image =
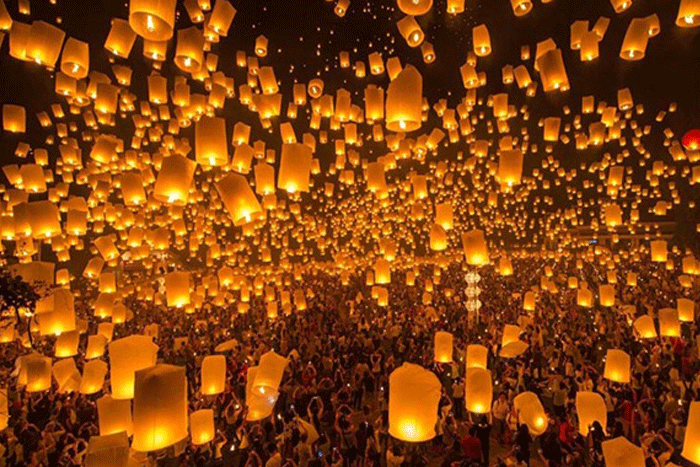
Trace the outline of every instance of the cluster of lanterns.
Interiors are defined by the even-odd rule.
[[[522,102],[543,95],[557,95],[573,88],[566,65],[572,52],[585,62],[598,59],[610,19],[572,22],[569,50],[551,38],[520,48],[520,63],[506,64],[496,73],[488,72],[487,58],[497,47],[487,23],[471,27],[472,48],[458,71],[464,88],[451,108],[446,99],[427,102],[423,68],[442,60],[424,25],[433,0],[397,0],[396,32],[422,62],[374,51],[352,63],[347,50],[337,56],[339,69],[353,68],[359,84],[368,71],[377,80],[362,86],[361,98],[321,74],[305,83],[281,80],[267,57],[272,46],[264,35],[257,35],[251,56],[241,50],[232,57],[217,56],[217,43],[229,34],[237,12],[230,0],[129,0],[126,18],[113,18],[103,44],[111,67],[99,71],[91,60],[92,44],[66,35],[59,25],[14,19],[0,0],[0,43],[9,34],[9,56],[54,72],[55,102],[35,115],[46,136],[44,147],[32,147],[21,140],[34,125],[21,102],[2,104],[2,130],[20,163],[4,165],[0,236],[17,259],[12,273],[51,288],[37,304],[29,332],[56,342],[53,357],[30,352],[19,359],[18,383],[29,392],[49,391],[55,379],[59,392],[99,393],[109,378],[109,392],[97,401],[100,435],[89,442],[87,465],[125,465],[129,449],[145,452],[163,449],[189,436],[196,445],[215,439],[212,410],[188,411],[185,368],[157,363],[156,327],[113,340],[114,330],[134,316],[124,303],[128,296],[176,312],[193,313],[211,306],[230,306],[246,314],[253,296],[264,298],[268,319],[306,310],[313,293],[302,286],[302,275],[323,270],[346,284],[351,276],[364,276],[368,295],[380,308],[392,307],[391,286],[405,276],[405,287],[422,287],[422,305],[435,314],[435,294],[460,302],[477,319],[482,308],[479,268],[494,267],[504,279],[514,273],[506,246],[509,239],[552,248],[522,255],[577,265],[598,264],[607,274],[597,288],[573,276],[556,275],[549,265],[537,285],[520,296],[524,313],[535,313],[541,294],[569,293],[581,309],[624,307],[616,271],[621,260],[648,261],[675,271],[680,257],[682,265],[677,278],[683,290],[693,288],[700,270],[693,256],[669,245],[656,226],[640,220],[662,218],[681,204],[696,207],[683,188],[700,182],[700,130],[692,129],[679,138],[670,127],[657,131],[677,105],[671,104],[650,120],[628,87],[617,90],[615,104],[588,96],[553,115],[539,115]],[[390,374],[389,434],[404,441],[419,442],[433,438],[441,385],[432,371],[407,363]],[[625,61],[644,60],[648,44],[668,27],[700,27],[700,1],[681,0],[674,25],[661,24],[658,14],[630,20],[616,56]],[[288,360],[270,351],[248,370],[245,397],[250,422],[271,416]],[[682,296],[651,315],[624,308],[638,339],[681,336],[683,323],[695,321],[695,302]],[[493,389],[486,348],[472,343],[466,351],[465,407],[478,415],[490,411]],[[75,251],[89,251],[90,259],[79,274],[95,285],[96,297],[89,297],[98,331],[83,340],[87,326],[76,315],[72,288]],[[522,421],[533,435],[542,435],[549,421],[536,394],[523,392],[514,399]],[[220,354],[202,359],[200,393],[212,397],[225,391],[226,361]],[[575,397],[582,435],[594,421],[605,422],[605,405],[597,394],[581,392]],[[619,349],[608,349],[603,370],[605,379],[622,385],[630,382],[630,356]],[[515,358],[528,350],[519,326],[506,324],[502,330],[500,358]],[[580,152],[605,148],[599,160],[572,168],[554,156],[565,149]],[[466,288],[456,291],[441,285],[441,271],[454,262],[464,265]],[[619,439],[603,445],[609,467],[639,453]],[[433,355],[438,363],[453,362],[453,335],[438,331]],[[135,76],[131,65],[137,40],[152,70],[148,76]],[[158,268],[173,249],[197,261],[197,269],[169,263],[161,275]],[[0,342],[30,341],[10,318],[0,333]],[[594,246],[576,233],[584,225],[595,237],[610,236],[610,247]],[[513,16],[525,17],[535,8],[530,0],[510,0]],[[644,143],[659,132],[668,153],[656,158]],[[234,61],[244,78],[240,81],[220,71],[219,60]],[[621,235],[643,236],[642,245],[616,251]],[[697,441],[688,436],[682,455],[698,463]],[[466,9],[464,0],[447,0],[446,12],[459,15]],[[337,0],[333,12],[342,18],[349,12],[350,1]],[[232,101],[241,108],[233,125],[223,108]],[[700,423],[700,409],[693,403],[687,432]],[[146,271],[141,277],[123,272],[126,264],[138,264]],[[628,10],[632,1],[610,0],[616,14]],[[487,94],[485,86],[496,75],[501,92]],[[131,83],[143,78],[147,92],[138,96]],[[329,166],[320,153],[328,147],[335,158]],[[637,287],[637,276],[629,272],[625,287]],[[424,265],[433,267],[432,277],[420,277]],[[80,353],[87,360],[80,372],[75,362]],[[48,249],[55,260],[38,261]],[[569,203],[555,204],[554,197],[566,197]],[[365,147],[380,147],[380,157]],[[0,391],[0,409],[7,397]]]

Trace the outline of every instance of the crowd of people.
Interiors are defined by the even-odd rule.
[[[362,273],[343,286],[338,278],[320,272],[305,274],[299,286],[314,293],[307,294],[308,309],[269,319],[263,297],[252,297],[248,312],[240,315],[236,307],[204,306],[192,314],[164,309],[147,302],[125,299],[134,317],[114,328],[114,338],[143,333],[146,325],[158,324],[158,361],[187,367],[190,410],[213,408],[217,432],[213,441],[197,447],[187,439],[165,450],[134,458],[135,465],[275,467],[524,466],[604,466],[601,442],[621,435],[644,449],[647,467],[684,463],[679,454],[684,438],[689,403],[700,398],[700,333],[695,323],[684,324],[681,338],[639,339],[622,307],[576,306],[576,291],[566,287],[566,277],[575,276],[593,291],[608,280],[605,270],[589,262],[578,268],[573,260],[513,259],[514,275],[501,277],[491,266],[479,269],[481,308],[477,317],[465,309],[465,271],[459,264],[442,269],[438,279],[431,264],[422,267],[415,286],[408,286],[401,272],[392,273],[388,307],[379,307],[371,297]],[[99,434],[96,400],[109,392],[109,379],[98,394],[60,393],[55,386],[49,392],[27,393],[12,374],[16,358],[29,351],[17,341],[0,345],[3,381],[9,396],[9,427],[0,433],[0,466],[82,466],[90,438]],[[435,439],[413,445],[393,438],[388,432],[389,374],[406,361],[431,369],[443,383]],[[698,299],[698,289],[680,287],[676,272],[666,270],[663,264],[621,261],[617,266],[616,302],[635,306],[638,314],[654,313],[661,308],[674,306],[678,297]],[[247,371],[269,349],[289,358],[272,416],[257,422],[247,422],[245,394]],[[480,344],[489,348],[488,367],[493,376],[494,398],[490,414],[476,416],[465,409],[465,351],[467,344]],[[216,344],[233,339],[238,343],[224,353],[227,364],[227,390],[215,397],[199,393],[201,359],[215,353]],[[536,393],[547,411],[549,426],[543,435],[533,437],[525,424],[520,424],[512,399],[526,390]],[[606,423],[594,423],[582,437],[574,402],[577,391],[595,391],[604,398],[608,414]],[[612,383],[602,377],[605,353],[608,348],[623,349],[632,356],[632,378],[629,384]],[[515,359],[498,356],[504,324],[519,324],[528,350]],[[558,293],[540,291],[534,312],[522,309],[523,293],[538,285],[546,264],[552,268]],[[454,335],[453,363],[434,362],[433,341],[436,331],[448,331]],[[36,339],[34,351],[53,356],[52,338]],[[89,295],[85,292],[76,303],[79,316],[91,315]],[[426,280],[435,284],[432,302],[426,306],[421,299]],[[638,285],[629,287],[623,278],[629,270],[638,273]],[[98,320],[90,316],[89,333],[94,333]],[[80,369],[85,361],[79,354],[75,361]]]

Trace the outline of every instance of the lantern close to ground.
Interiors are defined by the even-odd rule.
[[[621,350],[615,349],[609,349],[606,354],[604,373],[604,378],[617,383],[630,383],[630,364],[631,362],[629,354]]]
[[[389,378],[389,434],[398,440],[410,442],[420,442],[427,441],[435,437],[435,428],[441,391],[441,384],[437,377],[432,372],[414,364],[406,363],[392,372]]]
[[[436,362],[443,363],[451,363],[453,356],[453,337],[451,333],[441,331],[435,332],[434,341],[434,358]]]
[[[593,422],[598,421],[604,431],[607,424],[607,411],[604,399],[598,393],[586,391],[577,391],[575,400],[576,410],[579,420],[579,431],[583,437],[587,436],[589,429]]]
[[[493,392],[491,372],[485,369],[475,367],[466,369],[465,384],[465,402],[467,411],[478,414],[485,414],[490,412]]]

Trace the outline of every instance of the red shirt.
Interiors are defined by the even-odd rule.
[[[461,446],[464,454],[467,458],[475,460],[480,460],[482,452],[481,451],[481,441],[476,436],[466,435],[461,441]]]

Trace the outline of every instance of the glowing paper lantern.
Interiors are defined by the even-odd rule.
[[[639,317],[634,321],[633,326],[640,338],[647,339],[656,338],[657,334],[655,325],[654,321],[652,317],[648,315],[644,315]]]
[[[686,426],[685,435],[681,456],[695,464],[700,464],[700,402],[696,401],[690,403],[688,421]]]
[[[475,229],[464,233],[461,236],[464,254],[468,264],[470,265],[479,266],[489,264],[489,260],[488,249],[484,235],[482,230]]]
[[[309,183],[313,154],[311,148],[304,144],[296,143],[286,144],[282,144],[282,151],[278,176],[277,187],[290,193],[303,192],[309,191]]]
[[[615,291],[614,286],[610,285],[599,285],[599,297],[601,306],[610,307],[615,306]]]
[[[409,15],[405,17],[397,22],[397,27],[400,33],[410,47],[417,47],[424,41],[424,34],[414,17]]]
[[[511,186],[520,184],[523,164],[523,155],[520,149],[514,150],[505,150],[500,153],[498,175],[501,185]]]
[[[10,104],[4,104],[2,108],[3,128],[6,131],[14,133],[24,133],[26,130],[26,112],[24,107]]]
[[[263,212],[261,207],[254,193],[250,187],[246,178],[242,175],[231,173],[216,183],[216,187],[223,202],[233,221],[236,226],[242,225],[248,223],[252,220],[260,218]]]
[[[441,385],[439,380],[432,372],[414,364],[405,363],[392,372],[389,378],[389,434],[398,440],[410,442],[421,442],[431,440],[435,435],[435,427],[437,420],[437,413],[441,390]]]
[[[525,15],[531,11],[533,6],[531,0],[510,0],[511,6],[515,15],[519,17]]]
[[[681,0],[677,16],[676,23],[677,26],[686,28],[700,26],[700,1],[696,0]]]
[[[397,0],[397,4],[400,10],[404,13],[408,15],[417,16],[422,15],[428,12],[431,8],[433,4],[433,0]]]
[[[167,306],[170,307],[180,308],[190,304],[190,277],[189,272],[173,272],[165,275],[165,282]]]
[[[122,432],[109,435],[101,436],[91,436],[87,448],[84,462],[86,467],[121,467],[129,465],[129,441],[126,432]]]
[[[161,42],[169,40],[173,34],[173,29],[175,21],[175,12],[176,0],[130,0],[129,9],[129,24],[133,31],[148,40]]]
[[[258,421],[270,416],[279,395],[278,391],[272,391],[261,394],[252,387],[257,374],[258,366],[248,367],[247,375],[246,390],[246,403],[248,410],[246,417],[246,421]]]
[[[50,389],[51,385],[52,367],[51,358],[35,353],[29,355],[23,356],[21,361],[22,367],[21,373],[24,373],[24,377],[26,382],[26,392],[40,392]],[[20,374],[20,379],[23,377]]]
[[[576,302],[577,300],[577,305],[586,308],[590,308],[593,304],[593,295],[591,291],[585,288],[579,288],[577,291],[577,295]]]
[[[659,310],[658,314],[659,328],[659,335],[666,337],[679,337],[681,334],[681,327],[679,319],[678,310],[671,308],[664,308]]]
[[[195,144],[196,160],[199,164],[212,167],[226,165],[229,161],[229,157],[227,147],[227,139],[225,122],[225,118],[211,117],[203,116],[195,125]]]
[[[104,349],[108,342],[108,340],[101,334],[94,335],[88,336],[87,345],[85,353],[85,358],[88,360],[92,359],[99,358],[104,354]]]
[[[408,64],[390,83],[387,91],[386,104],[386,126],[390,131],[401,132],[407,132],[414,131],[420,128],[422,120],[422,77],[416,68]]]
[[[252,389],[260,394],[264,395],[270,393],[277,393],[285,369],[288,363],[287,359],[277,354],[273,350],[261,355],[260,360],[253,384]]]
[[[103,360],[92,360],[85,363],[79,389],[80,393],[88,395],[96,393],[102,389],[106,375],[108,371],[108,366]]]
[[[604,377],[605,378],[611,381],[619,383],[630,383],[630,355],[623,351],[616,349],[609,349],[606,354],[605,360]]]
[[[513,404],[519,412],[519,423],[523,423],[527,425],[531,435],[538,436],[545,432],[548,425],[548,418],[540,401],[537,395],[531,392],[524,392],[515,397]]]
[[[536,297],[534,293],[535,292],[529,291],[524,295],[523,304],[523,309],[526,311],[534,311],[535,309],[536,301]],[[518,328],[518,332],[519,334],[519,330]]]
[[[693,322],[695,318],[694,313],[695,306],[695,302],[691,300],[683,298],[677,298],[677,305],[678,319],[682,322]]]
[[[153,194],[154,198],[160,201],[179,206],[186,206],[196,166],[195,162],[179,154],[175,154],[164,159],[154,187]]]
[[[190,430],[192,442],[195,445],[200,445],[208,443],[214,439],[215,433],[213,410],[209,409],[201,409],[190,414]]]
[[[226,377],[226,361],[224,355],[211,355],[203,358],[201,369],[201,393],[205,395],[214,395],[222,393],[225,389]]]
[[[155,365],[157,356],[158,346],[153,343],[150,337],[138,335],[132,335],[109,343],[110,377],[112,396],[116,399],[132,399],[134,396],[134,375],[136,371]]]
[[[555,90],[566,91],[570,88],[568,78],[562,57],[562,53],[560,49],[551,49],[544,53],[536,59],[536,66],[540,72],[544,91],[549,92]]]
[[[89,44],[70,37],[65,44],[61,58],[61,71],[72,78],[81,79],[87,77],[89,69]]]
[[[26,57],[31,60],[37,63],[50,68],[54,68],[60,54],[65,34],[62,30],[57,27],[43,21],[34,21],[31,26],[27,40],[26,47]]]
[[[491,372],[485,369],[473,367],[466,370],[465,385],[465,402],[467,411],[478,414],[485,414],[491,412],[491,404],[493,396],[493,392]]]
[[[57,339],[55,345],[55,351],[54,353],[57,358],[65,358],[77,355],[80,335],[78,331],[63,332]]]
[[[111,22],[111,28],[104,45],[105,48],[115,55],[122,58],[128,58],[131,51],[137,35],[131,28],[128,22],[119,18],[113,18]]]
[[[575,406],[579,421],[579,431],[582,436],[587,436],[589,431],[589,427],[597,420],[605,430],[607,423],[607,410],[605,402],[601,395],[597,393],[586,391],[578,391],[576,394]]]
[[[481,345],[475,344],[471,344],[467,346],[466,359],[466,369],[474,368],[478,368],[487,369],[488,349]]]
[[[204,62],[204,52],[205,40],[201,31],[197,27],[193,26],[188,28],[178,30],[176,51],[174,61],[177,66],[183,71],[190,73],[200,71]]]
[[[217,0],[212,11],[207,27],[213,30],[218,36],[227,36],[228,31],[236,13],[236,9],[231,4],[228,0]]]
[[[475,54],[480,57],[488,56],[491,52],[491,44],[490,35],[488,29],[484,23],[480,25],[476,26],[472,29],[472,33],[473,49]]]
[[[643,18],[634,18],[629,24],[625,35],[623,41],[620,52],[620,57],[625,60],[634,61],[640,60],[645,57],[649,36],[649,29],[647,21]]]
[[[171,365],[159,364],[136,372],[133,407],[133,424],[134,436],[132,446],[135,451],[146,452],[159,450],[177,443],[188,435],[187,396],[187,382],[185,368]]]
[[[453,337],[451,333],[439,331],[435,333],[434,340],[434,358],[436,362],[443,363],[451,363],[453,359]]]
[[[603,455],[606,467],[632,467],[645,465],[645,456],[642,448],[632,443],[625,438],[621,436],[616,438],[602,442],[602,447]]]
[[[98,423],[99,425],[100,435],[107,435],[116,433],[125,432],[130,436],[133,431],[133,427],[131,405],[131,400],[127,399],[123,400],[113,399],[110,395],[106,395],[97,400]]]

